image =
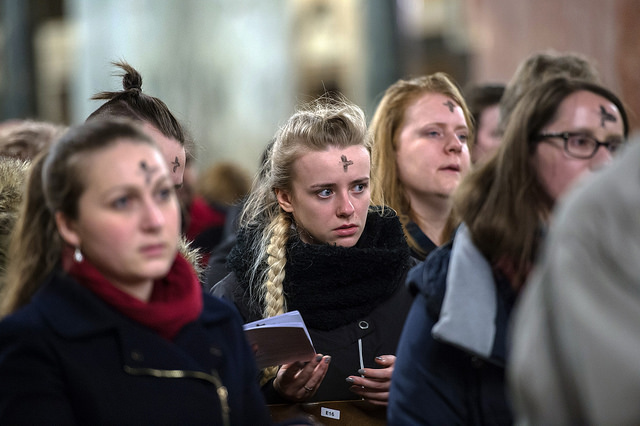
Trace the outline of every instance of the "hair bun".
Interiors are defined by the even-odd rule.
[[[129,71],[123,76],[123,87],[125,91],[134,91],[140,93],[142,90],[142,78],[140,74],[136,71],[127,70]]]

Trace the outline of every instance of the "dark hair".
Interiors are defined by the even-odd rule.
[[[122,61],[111,63],[125,72],[120,75],[122,79],[123,90],[115,92],[101,92],[94,95],[91,99],[108,101],[88,116],[87,121],[98,118],[113,117],[122,117],[145,122],[156,128],[165,136],[177,140],[187,151],[191,151],[191,142],[181,124],[174,116],[164,102],[158,98],[142,93],[142,77],[139,72],[126,62]]]
[[[157,146],[149,136],[133,122],[129,120],[112,118],[108,120],[94,120],[68,130],[48,151],[44,151],[33,161],[29,174],[21,212],[10,242],[10,251],[5,286],[0,302],[0,315],[11,313],[28,302],[47,276],[60,263],[63,246],[62,240],[57,231],[55,220],[55,213],[60,212],[70,219],[78,219],[78,202],[85,189],[84,181],[86,173],[82,159],[88,155],[108,148],[124,138],[134,143],[148,144],[159,150]]]
[[[474,121],[476,128],[480,120],[480,118],[485,108],[499,104],[504,93],[506,85],[499,83],[488,83],[486,84],[477,84],[469,86],[465,89],[464,94],[465,100]]]

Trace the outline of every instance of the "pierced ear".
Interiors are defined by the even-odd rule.
[[[280,206],[285,212],[292,213],[294,209],[291,202],[291,195],[288,191],[280,189],[275,189],[275,193]]]
[[[55,212],[55,220],[58,231],[64,241],[68,244],[73,247],[80,247],[81,243],[80,238],[75,229],[73,222],[67,218],[64,214],[60,212]]]

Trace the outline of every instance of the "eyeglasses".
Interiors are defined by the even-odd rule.
[[[616,152],[624,143],[624,139],[621,138],[604,142],[599,141],[593,137],[582,133],[560,132],[562,133],[549,133],[539,134],[534,141],[539,142],[551,138],[560,138],[564,140],[564,151],[569,155],[575,158],[582,159],[591,159],[602,145],[612,154]]]

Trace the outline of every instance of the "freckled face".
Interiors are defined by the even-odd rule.
[[[175,187],[180,188],[183,183],[183,176],[185,171],[186,155],[185,149],[178,140],[166,136],[155,127],[145,122],[143,128],[159,146],[167,163],[170,175]]]
[[[324,243],[347,247],[355,246],[365,228],[367,213],[370,203],[370,155],[364,146],[352,146],[347,148],[332,147],[325,151],[310,151],[298,157],[293,165],[292,190],[276,189],[276,193],[280,206],[286,211],[292,213],[302,240],[307,243],[319,244]]]
[[[396,159],[399,179],[403,185],[409,200],[431,198],[448,198],[458,186],[463,176],[469,171],[470,157],[467,143],[469,132],[462,109],[448,97],[439,93],[426,93],[419,97],[406,109],[402,126],[398,131]]]
[[[123,139],[115,145],[83,157],[83,165],[86,188],[79,200],[79,215],[77,221],[70,221],[70,233],[64,239],[73,246],[80,247],[85,258],[93,264],[113,285],[133,294],[142,286],[149,285],[154,280],[166,276],[175,258],[179,233],[179,209],[174,189],[164,158],[156,148],[147,144]]]
[[[615,105],[606,98],[589,91],[577,91],[563,100],[558,109],[555,120],[546,125],[540,133],[574,132],[587,134],[602,142],[612,139],[622,139],[624,134],[623,122],[620,113]],[[603,147],[599,148],[594,157],[587,159],[579,159],[569,156],[563,149],[564,141],[559,138],[553,138],[538,143],[532,159],[533,165],[544,188],[555,201],[567,191],[574,182],[586,175],[600,168],[612,160],[611,153]],[[613,116],[613,120],[602,120],[601,107],[605,108],[606,112]]]

